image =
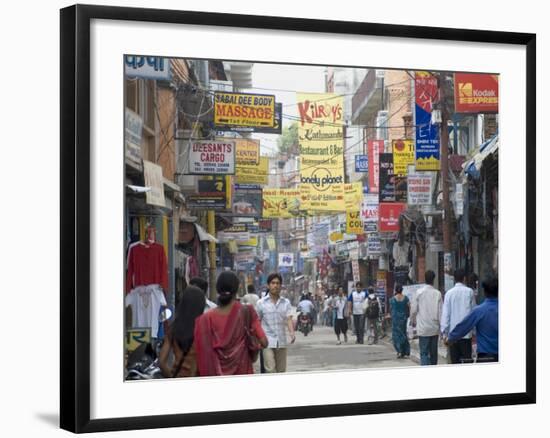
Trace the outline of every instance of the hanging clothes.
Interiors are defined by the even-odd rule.
[[[168,276],[166,256],[163,245],[156,243],[142,243],[130,247],[128,258],[128,266],[126,288],[127,292],[138,286],[157,284],[161,286],[166,292],[168,289]]]
[[[151,336],[155,338],[158,336],[159,322],[158,318],[161,306],[166,306],[167,304],[163,291],[158,284],[144,286],[139,286],[133,289],[125,298],[126,307],[130,306],[132,310],[132,328],[151,328]]]

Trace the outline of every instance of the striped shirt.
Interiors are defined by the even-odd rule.
[[[256,309],[264,331],[268,340],[268,348],[282,348],[287,347],[288,343],[287,338],[288,318],[292,313],[292,309],[290,301],[284,297],[280,297],[276,303],[273,302],[268,294],[257,302]]]

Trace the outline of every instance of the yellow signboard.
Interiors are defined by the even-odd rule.
[[[363,187],[362,182],[354,182],[356,183],[344,184],[344,211],[358,211],[361,207],[363,200]]]
[[[334,231],[330,234],[329,238],[331,242],[336,242],[342,240],[343,240],[343,233]]]
[[[262,192],[263,202],[263,218],[288,218],[300,216],[299,208],[300,210],[300,202],[299,198],[300,194],[300,189],[268,189],[264,188]]]
[[[414,144],[413,140],[408,139],[406,140],[394,140],[392,143],[393,149],[394,175],[399,176],[406,176],[408,172],[408,166],[415,163],[415,153]]]
[[[257,247],[258,243],[258,237],[256,236],[251,236],[249,240],[245,241],[237,241],[237,245],[240,246],[248,246]]]
[[[351,212],[346,212],[346,233],[351,234],[363,234],[363,224],[361,218],[361,211],[355,211]]]
[[[128,353],[130,353],[137,349],[141,344],[148,343],[151,341],[151,328],[133,328],[126,330],[126,349]]]
[[[275,95],[269,95],[247,94],[223,92],[215,92],[214,101],[214,123],[218,126],[260,127],[265,127],[273,128],[275,119]]]
[[[236,165],[238,166],[241,164],[259,164],[260,158],[260,141],[251,139],[235,139],[235,143],[236,147],[235,155]]]
[[[268,235],[266,239],[269,250],[273,251],[276,250],[276,244],[275,239],[272,235]]]
[[[299,119],[300,175],[301,201],[303,210],[328,211],[341,211],[344,198],[343,190],[344,178],[343,97],[335,94],[313,94],[297,93],[297,102]]]
[[[235,179],[237,184],[247,184],[268,185],[268,177],[269,157],[259,157],[259,164],[251,164],[245,163],[239,164],[237,161],[236,168],[236,175]]]

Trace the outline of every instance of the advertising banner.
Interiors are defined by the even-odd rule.
[[[259,185],[259,186],[268,184],[268,175],[269,159],[266,157],[259,157],[259,164],[249,163],[238,163],[237,161],[235,180],[238,185],[241,186]]]
[[[426,173],[422,174],[411,174],[407,176],[408,190],[408,196],[407,203],[410,205],[427,205],[431,204],[431,189],[433,174],[431,173]]]
[[[297,105],[300,118],[298,131],[300,154],[300,180],[302,209],[310,211],[341,211],[342,207],[344,178],[343,97],[333,94],[309,94],[297,93]]]
[[[195,209],[209,209],[218,211],[227,209],[227,193],[226,178],[217,178],[219,179],[205,180],[198,180],[198,194],[190,195],[187,196],[187,207]]]
[[[219,131],[244,132],[266,133],[269,134],[282,134],[282,103],[275,102],[275,112],[274,123],[273,127],[255,126],[254,127],[248,126],[242,126],[220,125],[215,128]]]
[[[499,96],[498,75],[484,74],[460,73],[454,73],[454,82],[455,112],[460,113],[498,113]]]
[[[398,176],[406,176],[407,174],[408,166],[415,163],[415,156],[414,145],[413,140],[408,139],[406,140],[394,140],[392,143],[393,156],[394,170],[394,174]]]
[[[395,202],[395,179],[394,174],[393,153],[383,153],[379,155],[379,202]]]
[[[232,210],[233,215],[237,216],[260,217],[262,216],[262,190],[244,190],[240,189],[234,191]]]
[[[355,155],[355,172],[368,172],[369,170],[369,166],[368,155]]]
[[[125,74],[129,77],[136,77],[145,79],[162,80],[170,80],[170,61],[166,58],[151,56],[147,56],[125,55]]]
[[[246,94],[225,92],[215,92],[214,99],[214,121],[216,128],[222,130],[225,128],[233,126],[242,127],[255,127],[274,128],[275,95]]]
[[[367,255],[370,256],[374,256],[372,257],[379,256],[381,253],[381,241],[379,236],[377,233],[373,233],[368,235],[367,244]]]
[[[384,140],[368,140],[367,146],[368,148],[369,184],[369,192],[374,193],[379,193],[379,159],[380,153],[384,153]]]
[[[432,124],[431,119],[433,108],[433,104],[438,101],[439,97],[437,78],[426,72],[415,72],[415,97],[416,151],[416,171],[431,171],[440,169],[440,142],[439,129],[438,125]]]
[[[290,218],[299,216],[300,200],[299,201],[300,189],[264,189],[262,190],[263,204],[263,218]]]
[[[352,267],[352,271],[354,283],[356,283],[360,281],[360,272],[358,260],[355,258],[354,260],[353,257],[351,261]]]
[[[294,254],[292,253],[279,253],[279,257],[278,262],[279,267],[293,267],[294,265]]]
[[[356,182],[349,184],[344,184],[344,211],[360,211],[363,199],[363,187],[362,182]],[[341,212],[343,207],[340,207]]]
[[[251,139],[235,139],[235,158],[237,166],[244,164],[259,164],[260,156],[260,141]]]
[[[379,232],[395,232],[399,231],[399,217],[402,211],[404,211],[407,205],[403,203],[380,203],[379,208]]]
[[[346,233],[351,234],[363,234],[363,224],[361,218],[361,211],[355,211],[351,212],[346,212]]]
[[[165,207],[166,203],[164,193],[163,180],[162,167],[146,160],[143,160],[144,180],[146,186],[152,189],[146,192],[146,204]]]
[[[191,143],[191,149],[189,152],[189,158],[190,162],[189,169],[189,174],[194,175],[226,175],[235,173],[235,140],[214,140],[212,141],[195,141]]]
[[[125,111],[125,156],[135,162],[141,163],[141,147],[143,124],[142,118],[134,112],[126,108]]]
[[[395,186],[395,202],[401,202],[406,203],[407,201],[407,176],[394,176]]]
[[[378,194],[366,194],[363,201],[361,213],[364,227],[364,232],[368,233],[378,232],[379,213],[379,201]]]

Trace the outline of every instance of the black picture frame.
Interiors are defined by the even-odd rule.
[[[81,5],[76,5],[61,10],[60,42],[61,134],[61,273],[60,308],[61,314],[60,427],[75,433],[186,426],[296,419],[479,407],[536,403],[536,115],[536,38],[534,34],[367,23],[182,11]],[[261,409],[118,418],[90,419],[90,213],[90,59],[90,22],[95,19],[133,21],[268,29],[406,38],[432,39],[463,42],[504,43],[526,47],[526,138],[527,151],[526,188],[527,217],[526,231],[526,357],[525,392],[429,399],[399,400],[331,405]]]

